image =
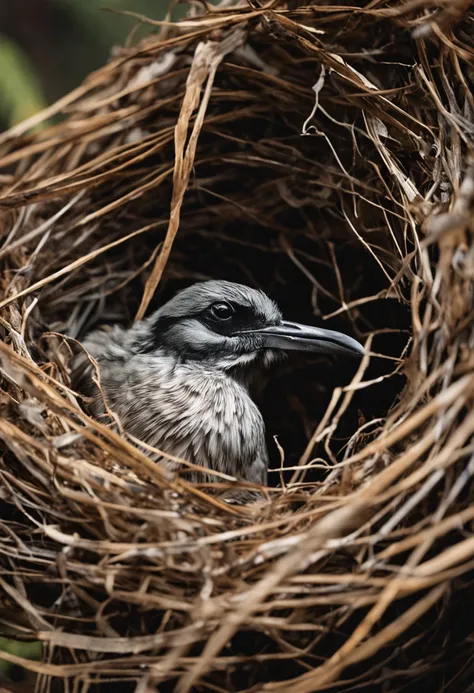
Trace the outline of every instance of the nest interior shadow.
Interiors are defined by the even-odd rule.
[[[434,686],[443,670],[447,692],[470,678],[471,667],[459,668],[469,645],[469,619],[454,619],[461,595],[472,596],[471,438],[474,428],[469,412],[474,386],[472,327],[474,259],[471,245],[473,182],[469,159],[472,143],[472,12],[464,1],[445,10],[427,1],[415,5],[392,2],[351,7],[275,3],[270,9],[242,4],[194,7],[181,23],[159,27],[139,44],[116,50],[109,63],[45,113],[0,135],[2,264],[2,383],[0,434],[5,450],[0,462],[2,515],[1,580],[6,596],[0,617],[23,638],[43,642],[43,660],[38,664],[0,652],[0,657],[38,672],[38,690],[119,690],[254,690],[347,690],[355,680],[375,690],[385,676],[392,685]],[[120,426],[91,420],[70,389],[71,343],[101,323],[131,324],[191,282],[221,277],[264,289],[290,319],[345,331],[366,343],[371,354],[362,365],[291,356],[256,394],[266,420],[271,456],[271,504],[255,508],[229,507],[180,477],[170,478],[120,434]],[[58,114],[62,119],[35,132],[35,126]]]

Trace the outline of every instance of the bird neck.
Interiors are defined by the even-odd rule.
[[[224,371],[227,376],[246,389],[249,390],[254,383],[261,371],[261,367],[256,364],[244,366],[234,366]]]
[[[244,388],[248,391],[260,374],[270,365],[271,361],[263,352],[258,353],[254,353],[248,354],[230,354],[213,359],[209,359],[205,362],[198,360],[195,363],[196,367],[201,368],[205,371],[223,375]]]

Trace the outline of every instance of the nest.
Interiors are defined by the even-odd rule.
[[[179,24],[134,17],[152,30],[141,42],[116,50],[109,63],[58,103],[0,136],[1,176],[1,408],[1,635],[43,644],[41,661],[1,651],[0,658],[36,673],[36,691],[254,691],[307,693],[324,690],[466,690],[472,679],[474,555],[472,491],[474,418],[473,241],[473,99],[474,17],[468,0],[356,2],[352,6],[272,2],[267,5],[224,2],[218,6],[197,3]],[[344,330],[366,343],[367,355],[359,366],[292,359],[274,375],[258,397],[269,431],[272,466],[266,503],[229,505],[204,486],[167,474],[125,436],[116,421],[95,422],[71,388],[70,367],[74,343],[98,323],[131,323],[190,282],[222,277],[262,288],[278,302],[289,318]]]

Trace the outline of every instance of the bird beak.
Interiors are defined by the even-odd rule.
[[[266,327],[252,332],[263,338],[263,348],[269,348],[287,350],[306,351],[320,353],[347,355],[361,357],[365,354],[363,346],[351,337],[339,332],[287,321],[283,321],[280,325]]]

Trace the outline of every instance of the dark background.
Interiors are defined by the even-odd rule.
[[[164,18],[169,4],[168,0],[0,0],[0,131],[32,115],[79,85],[85,76],[106,62],[114,45],[123,45],[132,30],[142,34],[149,29],[132,18],[117,14],[122,10],[127,10],[156,19]],[[174,10],[173,16],[185,11],[182,5]]]

